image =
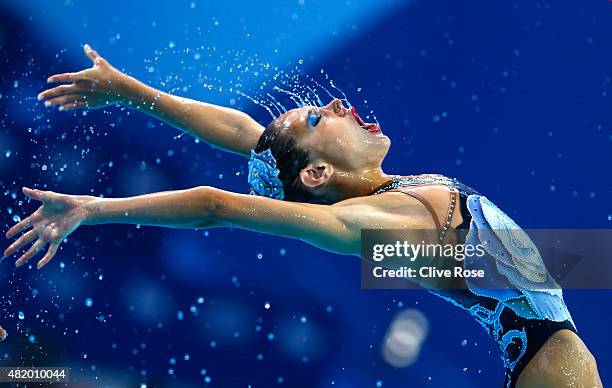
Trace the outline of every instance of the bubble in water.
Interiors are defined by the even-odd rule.
[[[429,328],[428,320],[419,310],[409,309],[401,312],[397,315],[387,330],[383,344],[383,358],[390,364],[395,367],[405,367],[414,363],[418,357],[421,349],[421,345],[427,336]]]
[[[93,302],[92,298],[86,298],[85,301],[85,306],[90,307],[92,307],[93,303]]]
[[[18,313],[18,317],[20,320],[24,320],[25,319],[25,315],[24,312],[20,311]]]

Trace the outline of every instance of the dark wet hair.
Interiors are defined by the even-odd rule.
[[[307,166],[310,161],[310,153],[300,145],[295,134],[288,130],[282,128],[280,124],[277,120],[273,120],[265,129],[259,139],[254,152],[261,152],[269,148],[277,163],[277,167],[280,171],[279,178],[283,184],[283,188],[285,196],[285,200],[297,202],[320,203],[326,203],[325,200],[314,195],[304,186],[299,178],[300,171]]]

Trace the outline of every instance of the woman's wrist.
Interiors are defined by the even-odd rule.
[[[127,107],[138,109],[148,108],[149,109],[154,106],[156,100],[161,93],[161,92],[149,86],[134,78],[123,73],[118,78],[118,93],[120,97],[120,103]]]
[[[94,225],[100,223],[100,218],[102,207],[103,209],[105,199],[97,197],[92,197],[92,199],[83,203],[80,207],[82,212],[82,225]]]

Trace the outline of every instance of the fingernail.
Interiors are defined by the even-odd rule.
[[[58,109],[59,111],[63,111],[65,108],[62,106],[61,105]]]
[[[52,77],[48,77],[47,81],[48,83],[53,81],[53,77],[51,76]]]
[[[37,96],[37,100],[42,100],[42,93],[39,93]]]
[[[45,101],[44,104],[45,107],[48,107],[52,105],[50,101]]]

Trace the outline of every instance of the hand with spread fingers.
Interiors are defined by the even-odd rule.
[[[57,74],[49,77],[47,81],[51,83],[62,83],[64,84],[43,91],[37,96],[39,100],[44,100],[46,107],[59,106],[59,110],[69,110],[77,108],[99,108],[123,101],[122,91],[129,77],[114,67],[87,44],[82,47],[86,55],[93,63],[92,67],[77,72]]]
[[[24,187],[22,192],[30,198],[42,202],[41,206],[29,216],[16,224],[7,231],[6,237],[10,239],[22,231],[26,231],[4,251],[4,256],[10,256],[30,242],[35,241],[30,247],[16,262],[16,266],[21,266],[42,250],[48,244],[47,252],[37,265],[39,269],[48,263],[56,253],[60,243],[82,223],[85,218],[86,212],[83,205],[97,198],[90,196],[85,196],[61,194],[50,191],[37,190]]]

